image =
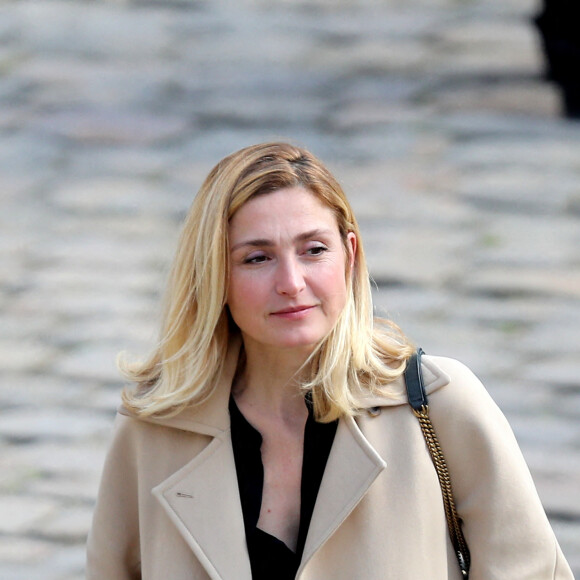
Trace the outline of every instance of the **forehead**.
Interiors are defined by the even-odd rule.
[[[337,220],[333,210],[310,191],[302,187],[290,187],[259,195],[248,200],[234,215],[230,221],[229,234],[233,236],[249,230],[256,231],[272,232],[301,229],[312,229],[313,224],[338,230]]]

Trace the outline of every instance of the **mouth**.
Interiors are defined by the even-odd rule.
[[[287,316],[289,317],[294,316],[298,316],[303,313],[305,313],[314,308],[314,305],[305,305],[303,306],[298,306],[286,308],[278,311],[272,312],[272,315],[277,316]]]

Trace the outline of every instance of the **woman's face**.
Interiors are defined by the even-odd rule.
[[[352,268],[356,247],[356,236],[352,233],[348,234],[349,254],[347,258],[335,216],[331,209],[302,187],[293,187],[258,196],[245,203],[231,219],[229,227],[230,255],[230,283],[228,295],[228,304],[232,317],[240,329],[247,348],[300,349],[310,351],[334,326],[347,301],[346,266],[348,260]]]

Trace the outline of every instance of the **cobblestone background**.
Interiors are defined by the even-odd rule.
[[[120,386],[113,359],[121,348],[140,353],[153,343],[159,296],[181,219],[206,172],[226,153],[259,141],[282,138],[303,144],[327,161],[346,187],[359,216],[377,290],[375,300],[429,352],[461,358],[479,374],[512,423],[558,537],[578,576],[580,567],[580,124],[560,120],[558,94],[541,79],[542,59],[530,18],[538,6],[531,0],[285,0],[36,1],[0,0],[0,431],[0,579],[78,580],[83,577],[84,544]]]

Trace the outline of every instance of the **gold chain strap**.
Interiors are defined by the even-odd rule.
[[[429,415],[429,406],[423,405],[420,410],[412,410],[418,419],[430,454],[434,464],[441,487],[445,512],[449,530],[452,542],[456,551],[462,573],[464,578],[468,578],[468,573],[470,562],[470,554],[461,527],[461,521],[457,513],[453,496],[450,477],[446,462]]]

